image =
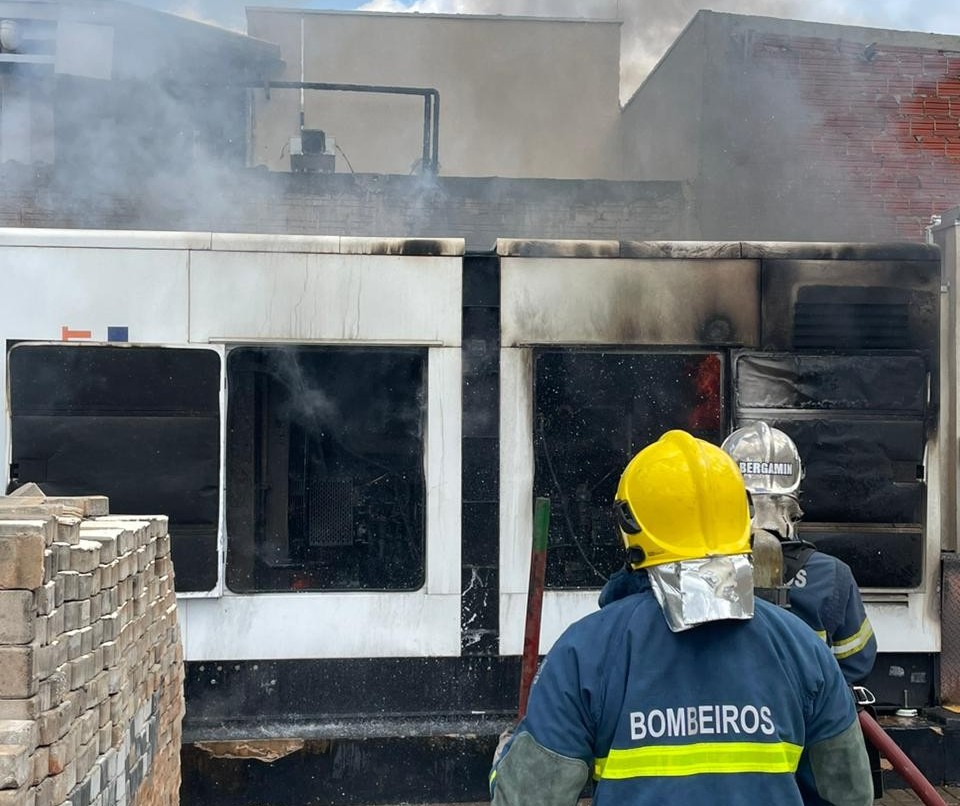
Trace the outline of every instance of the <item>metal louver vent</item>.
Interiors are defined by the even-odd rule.
[[[911,345],[909,326],[908,300],[903,292],[882,288],[821,287],[802,288],[794,306],[793,343],[794,349],[909,349]]]
[[[311,548],[349,546],[353,544],[354,538],[353,479],[314,479],[307,487],[307,519],[308,543]]]

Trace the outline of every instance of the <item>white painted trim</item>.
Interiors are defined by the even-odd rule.
[[[428,399],[426,445],[426,592],[427,596],[444,595],[461,595],[461,419],[462,404],[461,381],[461,352],[459,348],[430,348],[428,352]],[[458,642],[460,628],[458,615],[456,629]]]
[[[408,593],[330,593],[310,592],[240,595],[227,594],[217,599],[178,599],[180,621],[186,628],[184,632],[185,658],[192,661],[221,660],[264,660],[273,659],[456,656],[460,651],[460,594],[427,595],[419,591]]]
[[[499,544],[500,594],[527,594],[532,538],[532,494],[534,474],[532,376],[532,350],[528,348],[505,348],[500,350],[500,374],[501,392],[500,415],[500,493]],[[500,618],[501,635],[507,628],[505,610],[501,607]]]
[[[211,246],[211,232],[184,232],[62,229],[50,228],[0,228],[0,247],[37,247],[54,249],[91,248],[122,249],[209,250]]]
[[[426,582],[420,590],[407,592],[358,591],[236,594],[223,587],[224,574],[221,569],[219,596],[206,598],[178,595],[182,620],[188,625],[190,638],[184,645],[187,660],[220,660],[323,657],[375,657],[459,655],[460,649],[461,523],[461,353],[459,348],[429,348],[427,362],[427,407],[425,446],[426,516]],[[292,628],[297,640],[289,640]]]
[[[939,608],[935,586],[929,592],[908,594],[907,603],[895,604],[865,603],[865,608],[878,641],[878,652],[940,652],[940,631]]]
[[[539,650],[541,654],[546,654],[568,625],[598,609],[597,601],[600,590],[584,590],[582,591],[546,591],[544,595]],[[500,643],[500,655],[522,655],[527,596],[525,589],[523,593],[501,593],[500,598],[501,628]]]

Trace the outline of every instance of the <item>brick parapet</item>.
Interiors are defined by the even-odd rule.
[[[769,146],[770,154],[818,165],[818,183],[809,192],[842,195],[852,216],[863,223],[863,233],[877,237],[919,239],[932,216],[952,207],[960,196],[960,57],[954,53],[903,45],[756,32],[752,38],[749,53],[753,72],[767,82],[780,85],[783,95],[796,101],[778,147]]]
[[[173,806],[179,802],[179,751],[183,710],[183,661],[166,516],[110,516],[106,497],[59,498],[0,496],[0,806]]]
[[[471,249],[487,249],[501,237],[638,240],[695,237],[696,228],[689,186],[683,182],[479,178],[321,174],[285,174],[239,169],[216,174],[201,173],[178,181],[145,182],[135,187],[106,185],[93,176],[79,183],[72,174],[61,175],[56,168],[36,169],[7,162],[0,167],[0,179],[5,191],[0,198],[0,226],[205,231],[406,237],[465,237]]]

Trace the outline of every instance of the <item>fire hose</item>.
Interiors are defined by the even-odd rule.
[[[860,710],[858,715],[861,728],[867,740],[888,760],[895,770],[908,784],[926,806],[945,806],[945,801],[916,766],[883,729],[868,711]]]
[[[529,578],[519,697],[518,720],[525,715],[528,697],[538,664],[540,631],[545,574],[550,511],[550,502],[548,498],[540,497],[535,499],[534,512],[533,538]]]

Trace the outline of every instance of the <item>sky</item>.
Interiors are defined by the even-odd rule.
[[[762,15],[814,21],[960,35],[960,20],[956,0],[855,0],[252,0],[248,4],[238,0],[130,0],[135,3],[241,31],[246,29],[244,6],[303,8],[322,10],[364,10],[396,12],[491,14],[612,19],[622,19],[622,97],[638,85],[697,11],[704,7],[715,11]]]

